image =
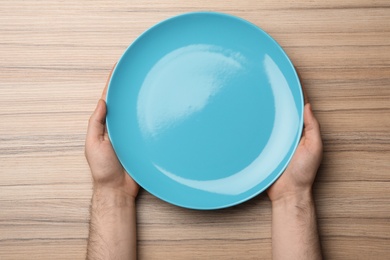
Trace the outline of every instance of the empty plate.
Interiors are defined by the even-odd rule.
[[[111,77],[107,97],[107,125],[109,136],[119,159],[131,177],[145,189],[161,199],[179,206],[195,209],[218,209],[238,204],[252,198],[266,189],[280,176],[288,164],[299,142],[303,125],[303,96],[299,80],[293,65],[281,47],[264,31],[243,19],[225,14],[210,12],[200,12],[180,15],[161,22],[146,31],[131,44],[120,59]]]

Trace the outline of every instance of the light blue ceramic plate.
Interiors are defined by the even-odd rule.
[[[129,173],[143,188],[163,200],[179,206],[195,209],[215,209],[227,207],[243,202],[262,192],[279,177],[289,162],[299,142],[303,124],[303,97],[299,80],[292,64],[282,48],[266,33],[251,23],[230,15],[208,12],[183,14],[164,21],[150,28],[131,44],[120,59],[110,80],[107,101],[108,109],[107,122],[108,132],[114,148],[122,164]]]

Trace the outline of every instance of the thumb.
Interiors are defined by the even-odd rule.
[[[307,103],[304,108],[304,135],[307,141],[308,140],[309,140],[313,142],[321,142],[320,126],[318,122],[313,113],[312,108],[310,103]]]
[[[103,140],[105,131],[105,126],[106,108],[106,104],[104,100],[100,99],[94,112],[91,116],[89,120],[88,128],[87,133],[87,142],[90,141]]]

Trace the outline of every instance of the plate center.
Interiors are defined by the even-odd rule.
[[[155,166],[162,170],[185,179],[198,180],[209,180],[225,178],[232,175],[246,167],[259,156],[271,134],[274,122],[274,101],[272,91],[268,81],[265,81],[264,69],[253,63],[241,53],[218,46],[202,44],[197,44],[179,48],[163,56],[148,73],[141,87],[137,102],[137,115],[139,127],[150,158]]]

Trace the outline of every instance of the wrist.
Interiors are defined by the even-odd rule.
[[[303,190],[291,192],[287,192],[284,194],[275,199],[271,200],[272,204],[272,207],[289,206],[309,205],[314,203],[313,197],[311,189],[305,189]]]
[[[131,207],[135,206],[135,197],[119,189],[114,188],[95,185],[94,185],[93,189],[92,206],[98,204],[100,208],[102,206],[112,208]]]

